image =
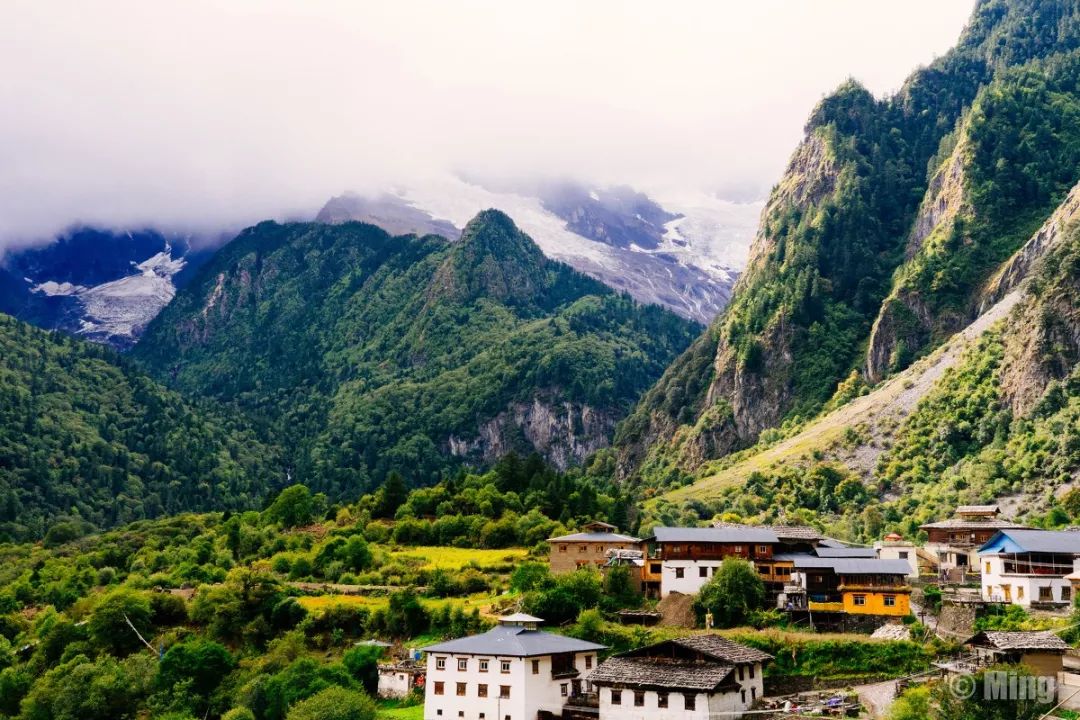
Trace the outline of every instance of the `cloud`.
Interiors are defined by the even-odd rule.
[[[851,74],[880,94],[897,89],[907,73],[953,45],[971,8],[971,0],[914,0],[887,4],[861,0],[791,0],[648,2],[634,0],[456,1],[185,0],[177,3],[8,0],[0,5],[0,233],[0,246],[45,237],[74,222],[209,230],[313,212],[327,197],[347,189],[374,191],[447,170],[503,176],[571,176],[604,183],[623,182],[646,188],[760,195],[776,180],[814,102]]]

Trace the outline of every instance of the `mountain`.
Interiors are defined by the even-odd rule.
[[[706,466],[698,481],[667,492],[647,507],[647,519],[659,522],[693,522],[721,515],[753,522],[810,521],[825,524],[832,535],[871,542],[890,530],[915,538],[921,524],[947,516],[960,504],[998,503],[1007,515],[1041,526],[1075,522],[1060,509],[1076,515],[1076,480],[1080,475],[1080,276],[1080,182],[1038,230],[1000,268],[980,294],[981,312],[976,320],[933,351],[894,376],[789,433],[765,434],[755,447]]]
[[[813,109],[803,139],[766,204],[750,258],[727,309],[653,387],[621,428],[617,439],[622,471],[656,483],[686,482],[712,461],[754,444],[765,429],[798,426],[825,410],[840,406],[867,383],[874,384],[932,350],[979,315],[980,290],[994,272],[1065,197],[1078,175],[1076,66],[1080,35],[1080,7],[1047,0],[980,1],[956,48],[911,76],[896,95],[879,100],[851,80]]]
[[[207,251],[192,251],[189,236],[167,235],[155,230],[121,231],[83,227],[71,231],[46,244],[10,251],[0,261],[0,310],[44,328],[59,330],[122,350],[129,349],[149,322],[172,298],[176,290],[207,255]]]
[[[276,441],[293,450],[293,477],[335,497],[358,494],[396,469],[419,485],[462,463],[488,464],[512,450],[536,452],[563,469],[608,444],[616,423],[701,328],[657,306],[644,306],[550,258],[502,212],[484,211],[467,224],[458,242],[435,236],[394,236],[369,224],[263,223],[246,231],[216,253],[151,324],[132,354],[158,377],[183,392],[225,402],[255,418]]]
[[[0,535],[10,538],[39,538],[52,523],[62,519],[104,527],[182,511],[254,507],[286,479],[275,449],[262,444],[242,422],[205,404],[191,404],[133,369],[110,349],[61,334],[43,331],[5,315],[0,315]]]
[[[550,258],[560,260],[614,288],[628,293],[640,302],[660,304],[689,319],[708,324],[727,303],[760,211],[760,204],[728,202],[705,196],[662,204],[628,187],[597,188],[570,181],[494,182],[454,177],[421,182],[373,197],[352,194],[331,198],[318,215],[316,221],[334,223],[350,220],[374,223],[392,232],[436,233],[453,239],[461,233],[444,226],[460,227],[483,208],[497,207],[513,217]]]

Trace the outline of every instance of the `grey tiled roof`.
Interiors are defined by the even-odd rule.
[[[1069,649],[1069,645],[1054,633],[1047,631],[984,631],[967,640],[965,644],[991,647],[1002,650],[1042,650],[1065,651]]]
[[[600,664],[587,678],[589,682],[602,686],[621,686],[641,688],[656,688],[676,690],[713,691],[732,675],[734,667],[720,663],[701,663],[686,661],[677,661],[643,657],[612,657]]]
[[[640,539],[633,537],[612,532],[582,532],[551,538],[547,542],[593,542],[640,543]]]
[[[710,634],[708,635],[696,635],[673,639],[671,642],[697,651],[716,659],[733,664],[760,662],[771,660],[772,656],[758,649],[741,644],[719,635]]]
[[[605,646],[543,631],[527,629],[519,626],[508,626],[500,625],[482,634],[455,639],[423,648],[427,652],[479,655],[492,655],[514,657],[529,657],[574,652],[582,652],[605,649]]]
[[[1023,529],[1027,526],[1020,525],[1007,520],[995,518],[987,518],[983,520],[960,518],[951,518],[947,520],[921,525],[919,529],[943,529],[966,530],[991,529],[997,529],[1014,528]]]
[[[705,528],[655,527],[653,532],[655,539],[659,542],[680,542],[743,543],[775,543],[779,541],[775,532],[771,529],[745,526]]]

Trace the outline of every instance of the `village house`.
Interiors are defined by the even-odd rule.
[[[939,570],[953,580],[962,581],[968,573],[979,573],[978,549],[992,538],[997,531],[1005,529],[1025,529],[1022,526],[1000,518],[1000,508],[996,505],[963,505],[956,508],[955,517],[942,521],[923,525],[919,528],[928,534],[924,549],[934,559]]]
[[[902,560],[908,563],[909,567],[908,577],[914,579],[919,578],[924,568],[929,571],[936,572],[938,567],[937,556],[932,554],[896,533],[891,533],[873,545],[878,559]]]
[[[773,658],[764,652],[739,644],[717,635],[700,635],[671,640],[617,655],[606,660],[586,679],[597,689],[600,720],[706,720],[713,716],[736,717],[748,710],[763,694],[763,666]]]
[[[1052,632],[1046,631],[1007,632],[1003,631],[982,631],[963,643],[972,650],[979,665],[1002,664],[1021,664],[1027,666],[1035,675],[1056,677],[1063,668],[1063,656],[1071,648],[1066,642]]]
[[[725,558],[737,557],[772,568],[773,549],[780,540],[772,529],[746,526],[727,526],[723,527],[699,528],[656,527],[652,536],[644,541],[649,548],[643,578],[647,593],[664,597],[673,592],[689,595],[696,594],[721,565]]]
[[[1073,598],[1073,588],[1069,576],[1080,569],[1080,532],[1021,529],[1007,529],[999,531],[977,551],[982,573],[981,582],[982,600],[990,602],[1001,602],[1027,606],[1037,605],[1052,606],[1069,605]]]
[[[597,654],[605,646],[539,630],[541,619],[522,614],[501,618],[496,627],[484,633],[440,643],[424,648],[427,655],[423,720],[536,720],[540,718],[562,718],[567,702],[586,693],[582,678],[597,666]]]
[[[851,615],[902,617],[910,613],[910,586],[906,577],[910,568],[904,560],[884,560],[868,557],[824,557],[804,555],[784,555],[782,559],[790,559],[794,566],[791,582],[779,600],[779,606],[790,611],[808,611],[812,613],[841,613]],[[818,553],[824,551],[830,555],[837,550],[819,548]]]
[[[617,533],[616,526],[597,521],[584,524],[581,532],[548,539],[550,570],[556,574],[570,572],[582,567],[590,566],[601,567],[609,561],[609,552],[617,550],[641,551],[641,539]]]

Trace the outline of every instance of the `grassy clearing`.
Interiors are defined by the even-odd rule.
[[[393,702],[385,705],[381,705],[377,716],[381,719],[390,720],[422,720],[423,716],[423,704],[402,707],[396,706]]]
[[[333,606],[361,607],[371,611],[387,607],[390,598],[385,595],[348,595],[329,594],[325,595],[297,597],[297,602],[309,612],[316,613]],[[496,602],[506,599],[505,595],[478,594],[460,598],[432,599],[421,597],[421,602],[429,612],[448,604],[451,608],[459,607],[468,612],[478,608],[483,615],[488,615]]]
[[[417,546],[388,549],[389,561],[399,562],[424,569],[460,570],[469,566],[475,566],[482,570],[496,570],[519,563],[527,558],[528,550],[524,548],[490,549],[476,549],[434,546]]]

